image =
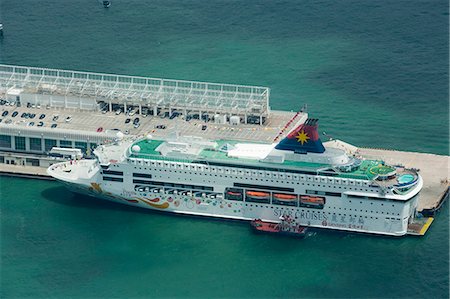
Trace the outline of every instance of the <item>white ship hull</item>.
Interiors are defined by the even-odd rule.
[[[118,163],[111,166],[107,176],[97,164],[84,167],[78,167],[77,171],[81,173],[85,169],[84,175],[69,178],[63,175],[55,175],[54,167],[48,170],[54,177],[63,182],[73,191],[99,197],[122,204],[172,213],[243,220],[261,219],[265,221],[279,221],[281,215],[289,215],[298,224],[302,226],[396,236],[406,235],[409,220],[414,216],[419,194],[413,194],[409,200],[393,200],[384,198],[374,199],[367,195],[377,196],[379,191],[375,187],[359,185],[345,185],[341,182],[324,177],[286,175],[281,179],[265,179],[251,173],[242,175],[234,175],[224,169],[208,169],[174,163],[153,164],[149,161],[147,165],[143,164]],[[272,203],[249,202],[246,198],[241,201],[225,199],[225,189],[235,184],[270,185],[285,190],[292,189],[295,194],[307,194],[309,189],[324,193],[331,190],[340,196],[321,195],[327,203],[320,208],[309,206],[290,206]],[[175,193],[177,183],[180,187],[186,184],[197,186],[213,186],[213,190],[182,195],[183,188],[179,188]],[[147,173],[150,178],[145,179],[133,177],[135,173]],[[360,198],[348,196],[348,192],[361,194]],[[420,178],[416,193],[420,190],[422,182]],[[163,186],[166,181],[171,187]],[[66,163],[64,167],[73,167]],[[111,172],[119,174],[114,176]]]

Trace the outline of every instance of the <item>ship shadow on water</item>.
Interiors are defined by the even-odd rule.
[[[70,191],[63,186],[59,186],[57,187],[48,188],[41,192],[42,197],[52,202],[74,208],[93,209],[129,212],[143,214],[154,214],[163,215],[166,217],[174,217],[178,219],[196,219],[196,221],[215,222],[221,222],[229,224],[246,224],[248,221],[235,219],[226,219],[217,217],[210,217],[198,215],[178,214],[169,212],[150,209],[118,203],[103,199],[98,197],[90,196]]]
[[[81,194],[72,192],[67,189],[63,186],[48,188],[41,192],[42,197],[52,202],[63,205],[76,208],[109,210],[137,212],[140,213],[144,213],[153,212],[150,210],[140,208],[117,203],[99,198]]]

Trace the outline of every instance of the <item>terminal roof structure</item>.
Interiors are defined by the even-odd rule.
[[[202,111],[212,111],[220,113],[247,115],[252,114],[260,116],[268,115],[270,111],[269,102],[269,88],[262,87],[201,82],[109,74],[42,68],[0,64],[0,93],[6,94],[8,90],[21,88],[28,93],[53,94],[90,98],[117,103],[123,103],[153,107],[162,107]]]

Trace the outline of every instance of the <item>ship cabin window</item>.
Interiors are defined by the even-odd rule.
[[[249,188],[254,189],[252,188],[258,189],[262,189],[279,191],[286,192],[294,192],[294,190],[293,188],[281,187],[271,186],[267,186],[248,184],[238,183],[234,183],[235,188],[236,187]]]
[[[141,173],[133,173],[133,177],[148,178],[152,178],[152,175],[151,174]]]
[[[225,199],[230,200],[243,201],[244,196],[243,193],[243,189],[237,188],[226,188],[225,191]]]
[[[103,179],[105,181],[110,181],[119,182],[123,182],[123,178],[113,177],[104,176]]]
[[[312,190],[306,190],[306,192],[307,194],[320,195],[332,196],[337,197],[341,197],[342,194],[341,193],[333,192],[318,191]]]
[[[326,201],[325,197],[317,196],[305,195],[301,195],[300,198],[300,206],[303,207],[321,209],[323,209]]]
[[[270,201],[271,193],[266,191],[257,190],[253,190],[247,189],[245,192],[245,201],[247,202],[251,202],[267,204],[271,202]]]
[[[293,206],[298,206],[298,199],[297,195],[293,194],[281,193],[273,192],[272,195],[272,204],[280,205]]]
[[[103,174],[110,175],[112,175],[123,176],[123,172],[119,171],[105,170],[103,170]]]

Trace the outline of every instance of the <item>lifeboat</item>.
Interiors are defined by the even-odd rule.
[[[246,194],[247,196],[255,199],[259,199],[264,200],[269,199],[270,195],[270,193],[258,191],[247,191]]]
[[[322,197],[303,196],[302,196],[301,195],[300,199],[302,203],[316,205],[324,205],[325,203],[324,198]]]
[[[243,194],[239,192],[227,191],[228,196],[229,195],[236,196],[240,196]]]
[[[273,195],[274,199],[284,201],[294,201],[298,198],[297,197],[296,195],[288,194],[274,193]]]

